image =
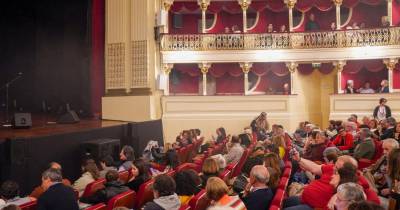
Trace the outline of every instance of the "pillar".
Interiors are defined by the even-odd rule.
[[[388,71],[388,76],[389,88],[389,92],[392,93],[393,91],[393,71],[395,67],[398,62],[398,59],[390,58],[392,59],[384,59],[383,62],[386,66]]]
[[[289,21],[289,31],[292,32],[293,30],[293,9],[295,5],[297,2],[297,0],[284,0],[284,2],[287,6],[288,7]]]
[[[173,1],[175,0],[162,0],[162,12],[161,10],[162,19],[164,23],[163,29],[163,33],[169,33],[169,12],[170,8],[173,4]]]
[[[288,62],[290,63],[286,63],[286,67],[287,67],[290,73],[290,94],[296,94],[295,88],[297,88],[295,84],[297,79],[295,76],[296,70],[297,72],[298,64],[294,62]]]
[[[164,90],[164,95],[168,96],[169,94],[169,76],[173,67],[173,64],[163,64],[163,69],[165,76],[165,80],[166,84]]]
[[[341,29],[341,5],[343,1],[344,0],[333,0],[334,3],[336,7],[336,29],[339,30]]]
[[[387,14],[390,25],[391,26],[393,26],[393,20],[392,9],[393,5],[392,7],[392,1],[394,0],[387,0]]]
[[[252,63],[248,63],[247,62],[243,63],[240,63],[240,67],[241,67],[244,74],[244,94],[247,95],[248,95],[249,91],[249,85],[248,78],[248,74],[251,69],[252,65]]]
[[[346,62],[342,60],[343,61],[339,61],[333,62],[333,65],[337,71],[337,86],[338,92],[339,94],[345,92],[342,89],[342,84],[341,86],[342,82],[341,83],[342,79],[342,73],[343,69],[346,64]]]
[[[200,7],[202,14],[202,22],[201,20],[202,26],[202,33],[206,33],[206,12],[208,7],[210,3],[210,0],[198,0],[198,4]]]
[[[238,2],[242,9],[243,21],[243,33],[246,33],[247,31],[247,10],[250,4],[251,4],[251,0],[238,0]]]
[[[207,94],[207,74],[209,69],[211,65],[207,63],[203,63],[199,64],[199,67],[201,71],[203,78],[202,84],[203,92],[203,96],[206,96]]]

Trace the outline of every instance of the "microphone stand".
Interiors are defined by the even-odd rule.
[[[5,84],[5,85],[0,88],[0,90],[5,89],[6,91],[6,117],[5,121],[3,125],[5,127],[10,127],[11,125],[11,121],[9,117],[9,89],[10,85],[11,85],[16,81],[22,77],[22,73],[20,71],[16,77],[6,83]]]

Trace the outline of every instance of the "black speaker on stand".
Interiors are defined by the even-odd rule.
[[[57,121],[57,123],[62,124],[71,124],[80,122],[80,120],[76,112],[72,110],[68,111],[66,112],[68,113],[63,114]]]
[[[104,157],[109,155],[113,157],[114,161],[115,161],[119,160],[120,146],[120,140],[118,139],[96,139],[92,140],[83,142],[80,146],[81,156],[83,159],[86,158],[91,158],[95,160],[99,160]]]

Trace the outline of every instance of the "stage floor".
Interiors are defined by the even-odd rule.
[[[33,127],[26,129],[14,129],[10,127],[6,127],[0,126],[0,140],[10,139],[25,138],[32,138],[46,136],[68,133],[84,131],[90,130],[98,128],[102,128],[120,125],[127,124],[127,122],[121,121],[104,120],[86,119],[81,119],[79,123],[70,124],[66,124],[48,123],[48,119],[36,116],[33,116]]]

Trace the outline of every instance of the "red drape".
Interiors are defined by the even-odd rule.
[[[104,84],[105,80],[104,61],[105,25],[105,0],[92,0],[92,4],[91,35],[92,42],[91,49],[91,65],[90,69],[91,87],[91,113],[97,117],[101,115],[101,98],[104,94],[104,90],[105,88]]]
[[[287,9],[286,5],[283,1],[271,0],[267,0],[267,6],[269,10],[276,12],[280,12],[287,11]]]
[[[253,73],[258,76],[263,76],[271,72],[274,74],[278,76],[285,76],[289,74],[289,72],[285,64],[286,63],[254,63],[252,69],[251,68],[252,73]]]
[[[354,7],[360,3],[362,3],[370,5],[378,5],[385,1],[383,0],[343,0],[342,6],[343,4],[343,6],[348,8],[352,8]]]
[[[283,76],[279,76],[275,74],[271,71],[267,71],[264,75],[260,76],[256,75],[254,72],[250,72],[249,75],[249,79],[251,83],[255,83],[258,79],[260,80],[257,86],[254,90],[254,92],[268,92],[268,89],[272,89],[274,92],[279,93],[283,93],[283,85],[286,83],[290,84],[290,74],[285,75]]]
[[[244,77],[242,73],[241,76],[236,77],[229,74],[226,74],[222,77],[216,78],[216,93],[219,94],[243,94],[244,92]]]
[[[392,15],[393,25],[396,26],[400,26],[400,1],[396,0],[394,0],[392,4]]]
[[[310,75],[313,71],[315,69],[313,69],[311,64],[299,64],[298,67],[298,72],[303,75]]]
[[[346,65],[344,66],[343,71],[345,73],[352,74],[356,74],[360,71],[364,69],[365,69],[370,72],[377,72],[382,71],[385,67],[381,59],[374,59],[372,60],[358,61],[347,61]]]
[[[381,80],[388,79],[388,73],[386,69],[386,67],[384,71],[372,72],[364,68],[355,74],[350,73],[342,72],[342,88],[344,89],[346,85],[347,80],[353,80],[355,89],[362,87],[365,82],[370,82],[371,86],[371,88],[375,89],[375,90],[379,88]]]
[[[353,8],[353,11],[352,16],[349,23],[350,27],[354,22],[357,22],[359,26],[361,24],[360,23],[364,22],[367,28],[379,27],[381,24],[381,17],[386,15],[386,4],[378,5],[359,4]]]
[[[198,94],[199,90],[199,79],[198,75],[197,77],[190,76],[189,74],[183,72],[179,72],[179,82],[175,83],[170,77],[170,84],[169,82],[170,88],[170,93],[173,94]]]
[[[303,1],[298,1],[295,6],[297,10],[301,11],[302,12],[306,12],[310,10],[310,9],[314,7],[321,11],[327,11],[333,8],[333,2],[330,0],[301,0]]]
[[[393,88],[396,89],[400,89],[400,66],[399,62],[396,66],[395,70],[393,72]]]
[[[336,13],[335,9],[330,9],[327,11],[322,11],[317,8],[314,7],[310,9],[305,13],[305,19],[302,25],[296,28],[295,31],[299,32],[301,31],[305,31],[305,27],[309,19],[309,15],[312,13],[315,17],[315,21],[319,24],[321,30],[330,30],[330,26],[332,22],[336,22]]]

